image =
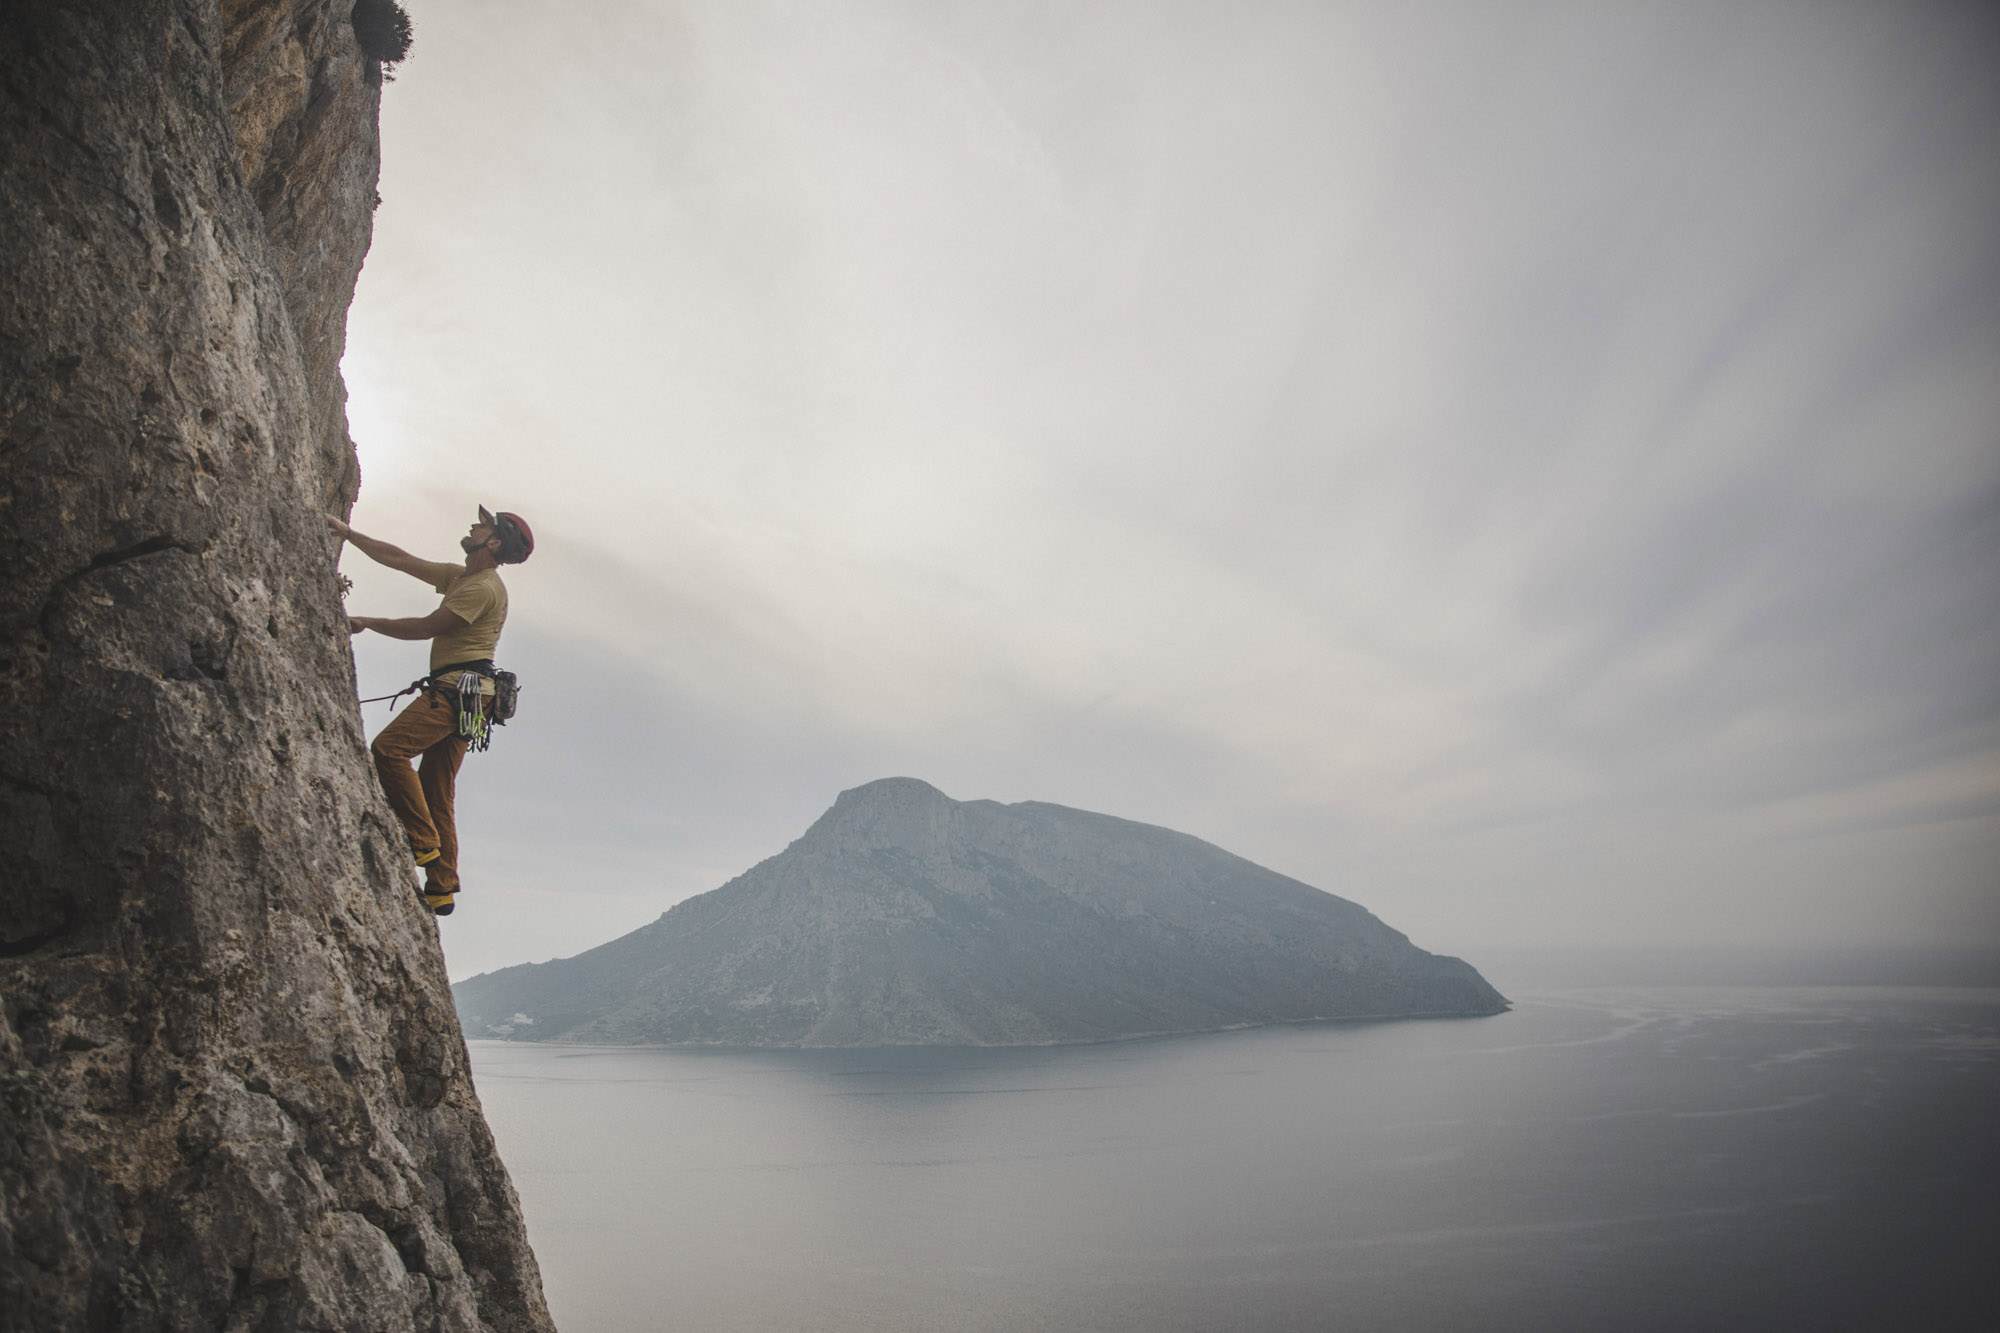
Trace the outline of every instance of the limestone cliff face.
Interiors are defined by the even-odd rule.
[[[323,510],[345,510],[358,485],[338,372],[347,310],[375,207],[380,73],[357,47],[345,0],[13,0],[0,9],[0,568],[0,1324],[9,1329],[542,1329],[550,1327],[519,1209],[471,1086],[433,923],[414,894],[405,848],[369,772]]]

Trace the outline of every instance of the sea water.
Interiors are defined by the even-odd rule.
[[[1490,1019],[1324,1024],[1079,1047],[798,1052],[687,1051],[472,1043],[475,1082],[522,1200],[553,1313],[565,1333],[653,1330],[1768,1330],[2000,1328],[2000,988],[1592,989],[1515,993],[1515,1011]]]

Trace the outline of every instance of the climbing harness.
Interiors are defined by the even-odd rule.
[[[435,692],[440,699],[450,701],[455,711],[457,732],[472,752],[484,751],[490,747],[492,725],[504,725],[516,713],[520,689],[516,673],[497,669],[490,658],[475,661],[447,664],[392,694],[359,700],[363,703],[390,700],[392,712],[396,701],[409,694]],[[482,683],[485,679],[494,680],[495,686],[490,713],[485,705]],[[456,690],[452,692],[438,679],[459,672]]]

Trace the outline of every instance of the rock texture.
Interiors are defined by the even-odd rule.
[[[0,1324],[9,1329],[530,1330],[550,1327],[517,1204],[471,1086],[432,921],[415,898],[404,843],[373,786],[323,511],[346,509],[358,485],[338,370],[346,314],[375,208],[380,71],[357,49],[347,0],[11,0],[0,12],[0,255],[0,819]]]
[[[461,1017],[470,1035],[601,1043],[776,1045],[1009,1044],[1088,1041],[1310,1019],[1494,1014],[1507,1004],[1467,963],[1426,953],[1359,906],[1167,829],[1042,803],[956,802],[923,782],[900,777],[849,790],[798,842],[716,891],[679,904],[651,925],[575,958],[481,975],[455,987]]]

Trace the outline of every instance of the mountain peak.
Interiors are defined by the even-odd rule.
[[[840,793],[833,805],[808,830],[803,841],[818,845],[838,845],[853,849],[894,845],[914,850],[935,846],[942,838],[960,804],[929,784],[911,777],[892,777],[876,780]]]
[[[948,806],[958,804],[936,787],[919,779],[905,776],[895,776],[875,780],[841,792],[836,799],[833,810],[906,806],[917,804],[942,805]]]

